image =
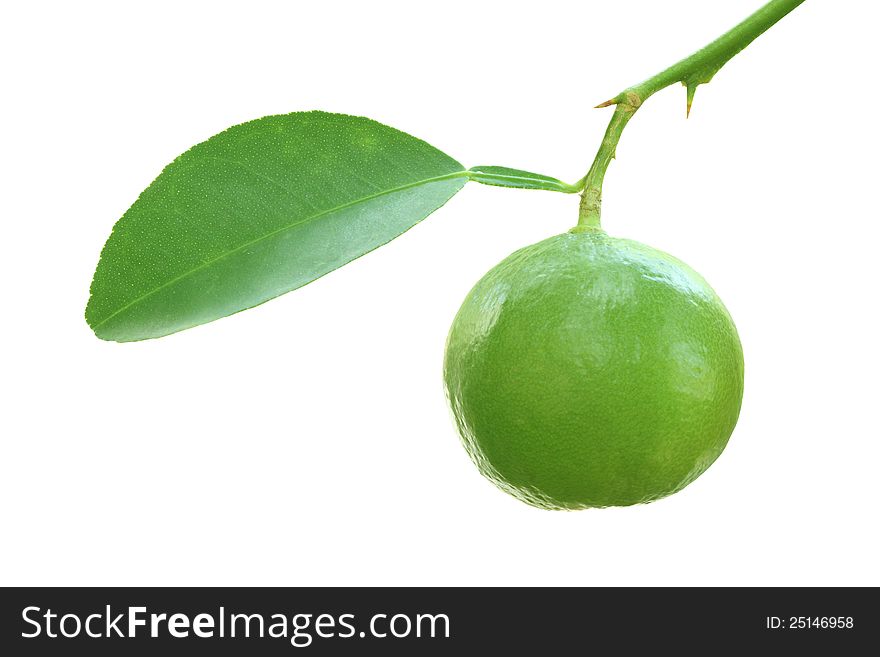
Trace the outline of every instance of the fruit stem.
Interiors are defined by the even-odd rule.
[[[736,26],[705,47],[641,83],[628,88],[596,107],[615,106],[614,112],[594,160],[588,172],[575,186],[582,190],[579,214],[578,227],[597,229],[600,225],[602,186],[607,169],[616,152],[616,148],[625,126],[645,100],[658,91],[677,82],[684,84],[687,90],[687,114],[689,115],[695,91],[700,84],[708,83],[722,66],[764,32],[805,0],[771,0]]]

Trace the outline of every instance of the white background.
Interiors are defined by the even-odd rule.
[[[699,88],[690,120],[684,120],[685,90],[670,87],[647,102],[626,130],[605,185],[604,227],[677,255],[704,275],[724,299],[739,327],[746,357],[746,390],[741,419],[724,455],[700,480],[671,498],[647,506],[566,513],[530,509],[480,477],[460,445],[444,401],[440,368],[446,331],[465,294],[484,272],[515,249],[568,229],[576,220],[578,197],[472,185],[402,238],[307,287],[248,312],[160,340],[122,345],[98,341],[82,319],[90,280],[103,243],[117,219],[171,158],[228,126],[267,114],[318,108],[373,117],[424,139],[468,165],[495,164],[526,168],[573,181],[586,172],[611,112],[591,107],[707,43],[760,5],[760,1],[472,2],[9,3],[0,15],[2,204],[2,415],[0,583],[4,584],[219,585],[841,585],[880,584],[878,526],[878,154],[876,14],[872,3],[807,2],[728,64],[710,85]]]

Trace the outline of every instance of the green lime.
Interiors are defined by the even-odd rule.
[[[485,275],[467,296],[453,323],[446,345],[444,375],[447,393],[464,445],[480,471],[502,489],[528,503],[542,508],[569,509],[630,505],[656,500],[682,489],[706,470],[722,452],[737,422],[743,393],[743,355],[734,323],[718,296],[698,273],[669,255],[633,241],[613,238],[598,229],[563,234],[517,251]]]

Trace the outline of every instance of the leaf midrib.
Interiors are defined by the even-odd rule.
[[[468,178],[470,173],[466,170],[458,171],[415,181],[393,188],[374,193],[322,211],[271,231],[261,236],[242,244],[183,273],[144,293],[121,307],[92,326],[94,331],[118,315],[135,306],[151,296],[212,265],[238,252],[262,241],[306,223],[335,212],[387,195],[429,183],[463,177]]]

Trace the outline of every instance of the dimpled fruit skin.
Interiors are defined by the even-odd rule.
[[[447,341],[444,368],[446,390],[464,445],[481,472],[501,488],[533,506],[556,509],[620,506],[653,501],[682,489],[707,469],[723,450],[737,422],[743,393],[743,359],[740,341],[731,318],[720,299],[699,274],[675,258],[634,241],[612,238],[599,229],[563,234],[519,250],[488,272],[469,293],[454,321]]]

